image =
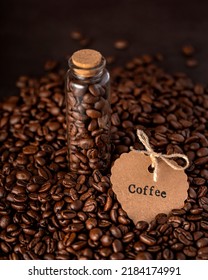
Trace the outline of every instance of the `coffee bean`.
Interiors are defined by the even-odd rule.
[[[81,210],[83,205],[83,202],[80,200],[76,200],[72,202],[71,205],[71,209],[77,211]]]
[[[97,220],[94,218],[88,218],[86,222],[86,227],[88,230],[92,230],[91,229],[96,227],[97,225]]]
[[[111,248],[102,248],[99,250],[99,254],[103,257],[108,257],[113,253]]]
[[[198,253],[199,256],[204,254],[208,254],[208,246],[206,247],[200,248],[197,253]]]
[[[51,71],[55,69],[56,68],[58,63],[56,62],[58,61],[53,60],[50,60],[46,61],[46,62],[44,66],[44,69],[47,71]]]
[[[16,173],[16,177],[18,180],[22,180],[29,181],[29,180],[31,176],[30,172],[29,172],[25,170],[21,171],[19,171]]]
[[[94,144],[94,143],[93,139],[83,139],[79,141],[79,144],[80,148],[88,150],[89,149],[93,148]]]
[[[116,253],[123,251],[123,247],[122,243],[119,239],[115,239],[112,244],[113,251]]]
[[[186,60],[186,66],[191,68],[194,67],[198,66],[198,60],[194,58],[190,58]]]
[[[180,134],[178,134],[174,133],[176,134],[169,135],[169,139],[174,141],[177,142],[184,142],[184,137]]]
[[[208,211],[208,198],[206,197],[200,197],[199,201],[199,205],[206,211]]]
[[[5,216],[1,216],[0,219],[0,227],[4,229],[10,224],[11,220],[11,218],[7,215],[3,215]]]
[[[156,240],[152,237],[146,234],[142,233],[140,236],[140,240],[144,243],[150,246],[152,246],[156,244]]]
[[[184,248],[184,244],[179,242],[176,243],[171,246],[171,249],[174,251],[180,251]]]
[[[136,229],[143,231],[145,231],[148,227],[149,226],[147,222],[143,221],[139,221],[136,225]]]
[[[179,260],[186,260],[186,257],[184,253],[183,252],[180,252],[176,253],[176,259]]]
[[[38,147],[30,145],[29,146],[25,146],[23,149],[23,153],[27,155],[35,154],[38,150]]]
[[[86,247],[87,243],[86,241],[79,241],[77,242],[72,245],[72,247],[75,251],[79,251],[85,247]]]
[[[182,47],[182,53],[186,56],[191,56],[195,53],[195,49],[192,45],[188,44],[183,46]]]
[[[139,252],[136,256],[136,258],[134,259],[139,260],[152,260],[153,258],[151,254],[152,253],[146,252]]]
[[[193,243],[191,241],[187,239],[185,235],[179,233],[178,237],[179,241],[186,245],[190,245]]]
[[[72,30],[70,33],[70,37],[74,40],[79,40],[83,38],[83,36],[82,32],[81,32],[78,30]]]
[[[96,201],[92,199],[88,199],[85,203],[83,209],[84,212],[94,212],[96,210],[97,206],[97,205]]]
[[[31,193],[36,192],[39,188],[40,190],[40,186],[38,184],[34,184],[32,183],[27,186],[27,190]]]
[[[179,216],[175,216],[177,215],[173,216],[170,216],[168,220],[168,222],[172,224],[174,226],[172,227],[177,227],[182,223],[183,219]]]
[[[117,227],[113,225],[112,225],[110,229],[111,234],[116,238],[121,238],[122,237],[122,233],[120,229]]]
[[[173,253],[170,249],[167,248],[163,250],[163,258],[166,260],[172,260],[174,258],[174,254]]]
[[[200,148],[197,152],[197,156],[199,157],[203,157],[208,155],[208,148]]]
[[[196,256],[197,254],[197,249],[195,247],[191,246],[186,246],[188,247],[184,247],[183,251],[185,255],[192,258]]]
[[[208,238],[201,238],[197,240],[196,244],[198,248],[206,247],[208,244]]]
[[[208,255],[206,252],[205,254],[201,254],[196,257],[196,260],[208,260]]]
[[[100,182],[99,183],[95,184],[97,183],[93,183],[92,186],[93,187],[98,191],[102,193],[104,193],[106,190],[106,183]]]
[[[139,241],[138,240],[135,244],[134,242],[134,248],[137,252],[144,251],[146,250],[146,246],[143,242]]]
[[[123,260],[125,257],[123,253],[119,252],[117,253],[112,253],[114,254],[110,255],[110,259],[113,260]]]
[[[101,113],[99,111],[91,109],[90,109],[86,110],[87,117],[88,116],[93,119],[95,118],[96,119],[101,117]]]
[[[76,212],[75,211],[67,210],[62,210],[61,213],[61,217],[62,215],[63,219],[68,219],[66,220],[70,219],[68,220],[75,218],[76,216]],[[57,211],[59,211],[58,209]]]
[[[36,185],[37,184],[41,185],[45,183],[46,180],[44,180],[46,179],[41,176],[35,176],[33,177],[33,181]]]
[[[12,251],[12,247],[6,242],[1,242],[0,245],[1,250],[5,253],[7,254]]]
[[[89,235],[91,239],[91,240],[95,241],[99,240],[102,235],[102,231],[98,228],[94,228],[90,230]]]
[[[193,233],[193,237],[195,241],[199,240],[202,236],[203,238],[203,234],[204,235],[202,231],[197,231]]]
[[[69,224],[68,227],[67,232],[69,230],[71,232],[80,232],[84,227],[85,226],[81,223],[76,223],[72,224]]]
[[[103,246],[106,247],[110,246],[112,244],[113,240],[113,238],[108,235],[103,235],[100,240]]]
[[[208,230],[208,221],[201,221],[200,224],[202,229],[207,230]]]
[[[119,50],[123,50],[127,48],[129,46],[129,42],[128,41],[123,39],[118,39],[120,40],[116,40],[114,43],[114,47]]]
[[[60,123],[58,122],[48,122],[47,125],[50,131],[55,131],[59,129],[60,127]]]

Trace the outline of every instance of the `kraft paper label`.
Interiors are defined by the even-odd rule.
[[[158,159],[158,177],[157,182],[153,182],[153,175],[151,172],[151,161],[150,157],[142,153],[133,150],[131,152],[122,154],[115,162],[111,170],[111,180],[113,189],[123,209],[135,224],[141,220],[149,222],[154,219],[157,214],[162,213],[168,214],[173,209],[183,208],[184,202],[187,198],[188,185],[187,176],[183,170],[175,170],[160,159]]]

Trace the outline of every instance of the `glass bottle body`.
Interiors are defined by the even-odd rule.
[[[111,118],[110,99],[110,77],[108,72],[105,68],[101,69],[92,77],[78,77],[71,67],[67,73],[66,82],[66,97],[67,131],[69,166],[71,172],[75,172],[79,174],[91,174],[96,169],[103,171],[109,168],[111,154],[110,131]]]

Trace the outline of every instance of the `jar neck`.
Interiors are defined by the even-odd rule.
[[[70,58],[68,62],[70,71],[73,77],[80,80],[84,81],[88,81],[92,80],[95,81],[99,80],[102,76],[106,65],[106,61],[105,58],[102,57],[101,62],[98,66],[91,68],[83,68],[76,66],[73,62],[71,58]]]

